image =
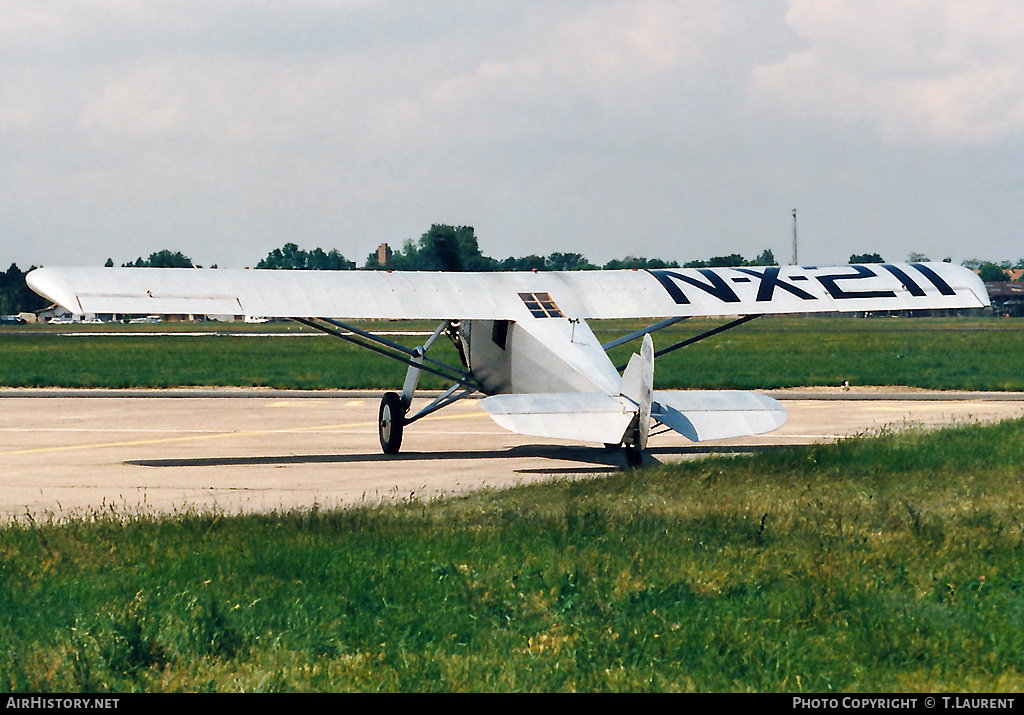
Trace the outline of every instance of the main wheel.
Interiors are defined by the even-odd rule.
[[[634,446],[628,445],[624,447],[627,464],[631,467],[636,467],[642,465],[643,457],[642,450]]]
[[[381,448],[385,454],[397,454],[400,449],[403,433],[405,410],[400,396],[392,391],[383,395],[380,406],[378,423]]]

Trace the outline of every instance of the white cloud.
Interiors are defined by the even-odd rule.
[[[889,141],[916,140],[955,144],[988,143],[1024,131],[1024,6],[1014,0],[906,0],[894,3],[883,0],[831,0],[825,3],[808,0],[791,0],[786,18],[806,44],[779,63],[757,67],[751,77],[751,106],[799,119],[824,120],[837,123],[866,123]]]
[[[1021,69],[1015,39],[1024,35],[1015,6],[986,0],[969,3],[848,1],[632,0],[295,0],[13,0],[0,4],[0,150],[0,205],[8,241],[22,263],[41,262],[38,246],[68,262],[134,258],[164,247],[183,251],[204,264],[245,265],[288,240],[340,250],[358,260],[384,239],[399,244],[437,222],[477,225],[484,251],[497,256],[576,250],[599,262],[631,251],[685,260],[732,253],[786,252],[790,210],[797,205],[809,233],[816,218],[857,241],[837,256],[879,250],[856,237],[883,235],[875,224],[916,226],[938,204],[946,214],[934,223],[949,244],[958,216],[974,227],[978,199],[991,201],[985,219],[1000,222],[990,234],[1015,237],[1019,221],[1002,208],[1021,204],[992,186],[1020,187],[1018,153],[1000,146],[998,182],[981,142],[1017,132]],[[891,200],[886,217],[876,215],[886,191],[902,185],[911,172],[916,201]],[[942,176],[949,144],[957,144],[958,172]],[[924,146],[928,171],[907,147]],[[940,253],[921,241],[911,249]]]

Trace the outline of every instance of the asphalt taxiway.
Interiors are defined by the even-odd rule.
[[[451,495],[474,489],[503,487],[553,478],[585,478],[625,468],[622,451],[512,435],[495,424],[471,398],[407,427],[401,454],[389,457],[380,452],[376,427],[379,393],[194,390],[132,391],[0,390],[0,517],[64,518],[111,510],[121,513],[158,513],[215,508],[225,512],[291,510]],[[764,435],[694,445],[673,432],[651,437],[646,460],[673,461],[717,452],[738,453],[827,441],[886,428],[933,427],[960,422],[991,421],[1024,416],[1024,393],[945,393],[874,390],[799,390],[769,393],[784,401],[790,417],[783,429]]]

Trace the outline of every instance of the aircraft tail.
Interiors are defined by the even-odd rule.
[[[628,445],[643,450],[646,446],[650,430],[650,420],[652,412],[654,362],[652,337],[647,333],[643,339],[640,353],[632,355],[622,377],[619,393],[637,405],[637,418],[631,435],[627,434],[625,441]]]
[[[494,395],[481,400],[481,406],[502,427],[516,433],[534,436],[609,444],[622,444],[638,450],[646,449],[652,420],[681,434],[694,442],[745,436],[773,431],[784,425],[787,419],[785,408],[774,399],[757,393],[738,391],[653,391],[654,352],[652,339],[646,335],[639,353],[632,356],[621,378],[619,395],[596,393],[547,393]]]
[[[770,432],[783,426],[787,420],[786,410],[779,402],[767,396],[744,391],[655,391],[653,397],[654,401],[652,415],[655,420],[695,442],[746,436]]]
[[[641,449],[645,447],[649,431],[653,390],[653,344],[649,335],[644,340],[640,355],[634,354],[622,377],[619,396],[600,393],[543,393],[495,395],[482,400],[480,404],[499,425],[514,432],[527,435],[609,444],[625,444]]]
[[[515,433],[542,437],[608,444],[619,444],[635,417],[636,407],[626,398],[599,393],[537,393],[496,395],[482,399],[480,405],[497,424]]]

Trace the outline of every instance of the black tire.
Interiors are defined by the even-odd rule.
[[[643,460],[643,454],[641,450],[634,446],[625,446],[624,449],[627,463],[629,467],[637,467],[641,465]]]
[[[378,423],[381,448],[385,454],[397,454],[401,446],[405,416],[405,411],[401,397],[397,393],[389,392],[383,395],[380,406]]]

